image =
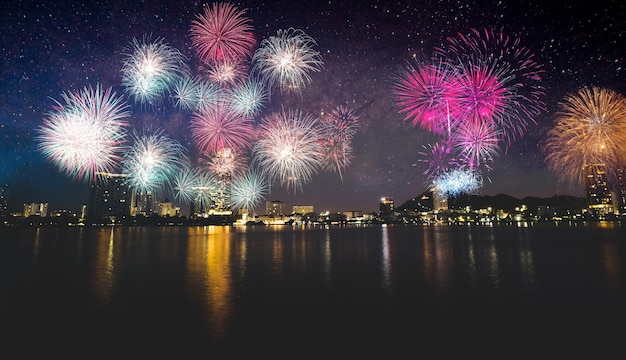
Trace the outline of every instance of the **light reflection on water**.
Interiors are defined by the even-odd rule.
[[[14,291],[10,297],[0,297],[3,305],[16,311],[15,323],[7,320],[0,330],[19,325],[17,318],[27,318],[32,309],[56,308],[45,304],[50,285],[59,289],[54,304],[71,304],[61,313],[81,319],[87,312],[92,318],[101,313],[111,331],[106,335],[117,341],[137,331],[147,332],[145,342],[152,341],[153,337],[192,333],[180,338],[197,338],[196,346],[234,346],[241,341],[250,341],[261,347],[269,339],[281,336],[296,343],[307,337],[324,336],[325,342],[342,342],[327,328],[337,325],[345,332],[357,334],[350,341],[404,336],[394,330],[397,323],[424,328],[423,338],[442,321],[455,326],[479,321],[487,324],[484,332],[502,326],[543,327],[541,317],[550,318],[550,312],[537,315],[535,323],[526,323],[524,312],[508,326],[494,308],[542,309],[537,311],[561,311],[558,304],[568,302],[568,306],[590,308],[594,304],[611,307],[626,300],[623,255],[626,243],[623,228],[599,225],[592,227],[536,227],[406,226],[325,228],[276,226],[258,227],[230,227],[224,226],[73,229],[1,229],[0,234],[0,294]],[[472,313],[487,315],[487,319],[476,319]],[[36,325],[46,329],[55,327],[51,324]],[[446,330],[451,337],[463,335]],[[43,317],[59,321],[51,314]],[[363,325],[371,333],[364,336]],[[123,322],[128,318],[134,319],[132,324]],[[459,314],[467,318],[460,323]]]

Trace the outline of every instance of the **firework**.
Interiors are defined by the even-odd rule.
[[[62,93],[63,103],[57,102],[52,111],[44,120],[43,124],[39,129],[39,147],[43,154],[56,165],[58,169],[77,180],[93,180],[98,173],[106,173],[111,172],[118,167],[124,147],[124,140],[130,114],[127,110],[127,105],[110,88],[103,90],[99,84],[94,88],[89,87],[75,93]]]
[[[200,72],[213,83],[223,88],[226,88],[230,86],[234,86],[243,82],[247,75],[248,69],[242,62],[229,60],[225,60],[214,64],[202,66]]]
[[[229,148],[236,151],[250,148],[254,134],[251,120],[244,116],[237,114],[224,106],[214,106],[202,112],[196,113],[192,116],[191,129],[193,138],[196,142],[199,150],[204,153],[213,154],[224,148]]]
[[[174,84],[172,98],[173,98],[175,107],[183,111],[190,112],[197,111],[199,102],[198,95],[198,85],[195,79],[190,76],[181,76]]]
[[[222,104],[223,100],[223,94],[220,88],[213,84],[209,81],[203,80],[198,80],[197,82],[195,98],[197,99],[196,107],[196,111],[202,113],[208,112],[217,106]]]
[[[251,118],[259,113],[262,108],[263,108],[268,96],[267,93],[262,85],[252,80],[248,80],[243,84],[233,89],[228,96],[230,109],[236,113]]]
[[[215,179],[210,173],[204,172],[199,172],[197,177],[196,182],[192,188],[195,194],[195,202],[198,206],[198,210],[201,212],[205,212],[209,209],[215,207],[215,203],[213,199],[215,195],[218,188],[218,185]]]
[[[451,169],[458,167],[459,164],[456,158],[452,142],[448,139],[441,142],[438,142],[433,145],[430,144],[423,146],[425,150],[419,153],[422,157],[419,161],[426,163],[428,165],[426,169],[423,173],[426,177],[428,183],[432,183],[437,178]]]
[[[290,28],[286,30],[279,30],[276,36],[272,36],[263,40],[252,58],[253,66],[251,71],[265,79],[269,91],[277,81],[281,92],[288,91],[299,93],[311,80],[310,71],[320,72],[323,64],[320,53],[312,48],[316,45],[316,41],[301,30]]]
[[[459,195],[472,193],[478,190],[482,185],[482,176],[476,171],[462,168],[459,168],[444,172],[437,177],[433,182],[433,188],[441,197],[455,197]]]
[[[232,185],[231,192],[232,205],[233,209],[247,209],[251,211],[260,203],[268,192],[269,187],[265,179],[258,174],[253,170],[249,170],[245,175],[240,178],[235,180]]]
[[[126,90],[135,101],[143,104],[154,105],[160,101],[162,97],[176,81],[175,80],[186,73],[185,57],[182,53],[166,44],[162,39],[156,39],[152,41],[145,36],[142,42],[135,38],[131,44],[130,50],[127,54],[124,60],[122,70],[122,83]]]
[[[478,169],[482,165],[489,167],[488,163],[492,162],[494,157],[497,156],[500,137],[500,132],[494,128],[491,122],[464,122],[459,125],[454,134],[454,145],[460,153],[459,158],[463,160],[463,163],[471,169]]]
[[[614,169],[625,166],[624,159],[624,144],[626,144],[626,98],[622,95],[611,90],[595,87],[586,87],[573,94],[569,94],[560,102],[555,126],[548,132],[545,148],[547,154],[546,161],[550,169],[557,174],[560,179],[564,181],[578,182],[584,184],[585,179],[583,170],[585,166],[602,164],[608,169]]]
[[[128,180],[130,187],[144,193],[150,192],[155,193],[161,190],[164,185],[171,182],[174,175],[188,164],[185,148],[178,142],[169,138],[160,130],[151,133],[147,129],[141,134],[135,131],[133,133],[133,145],[122,161],[123,167],[123,173],[128,174]]]
[[[539,85],[544,71],[541,65],[535,61],[534,56],[530,50],[520,45],[520,39],[511,39],[502,33],[497,33],[491,30],[482,30],[472,29],[468,35],[460,34],[455,38],[449,38],[447,48],[437,50],[436,56],[447,62],[456,69],[461,103],[454,109],[457,117],[484,120],[491,118],[499,129],[508,146],[510,142],[523,135],[529,122],[536,123],[535,117],[546,108],[542,98],[545,90]]]
[[[197,194],[196,188],[198,181],[198,174],[197,170],[189,166],[185,166],[184,168],[177,172],[174,177],[173,184],[174,197],[178,200],[183,202],[187,204],[191,203],[196,198]]]
[[[235,150],[228,148],[223,148],[218,151],[208,159],[201,158],[201,160],[206,166],[211,173],[218,177],[237,178],[241,176],[247,170],[248,158],[243,154]]]
[[[197,15],[191,26],[191,38],[193,46],[197,49],[198,56],[203,62],[212,63],[226,61],[236,61],[251,56],[255,42],[251,20],[244,16],[246,10],[239,10],[233,4],[225,3],[214,3],[210,6],[205,4],[204,10],[204,14]]]
[[[348,167],[352,159],[352,147],[351,145],[352,139],[359,127],[358,117],[355,115],[355,111],[344,106],[339,106],[322,118],[321,125],[322,140],[320,152],[322,156],[322,169],[338,172],[343,181],[342,170]]]
[[[308,182],[321,165],[320,145],[321,137],[317,127],[318,119],[302,111],[297,110],[287,112],[283,111],[270,114],[262,120],[259,131],[258,139],[253,149],[253,162],[257,163],[270,181],[277,180],[288,188],[293,187],[294,192],[304,184]]]
[[[405,114],[405,120],[410,121],[412,126],[418,126],[438,134],[449,133],[454,119],[450,115],[450,108],[456,108],[456,101],[458,93],[454,75],[448,66],[442,62],[419,65],[417,67],[410,65],[402,70],[393,89],[400,111]]]

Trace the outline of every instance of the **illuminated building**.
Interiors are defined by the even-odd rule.
[[[266,201],[266,215],[269,217],[281,217],[285,216],[285,203],[281,201],[277,200],[272,200],[274,201]]]
[[[383,197],[380,202],[379,205],[379,210],[381,214],[389,214],[394,212],[394,201],[392,197]]]
[[[89,204],[87,210],[87,215],[89,219],[96,220],[100,220],[106,218],[113,220],[120,220],[130,216],[131,208],[132,192],[126,182],[127,175],[123,174],[119,174],[101,173],[97,178],[96,183],[92,185],[90,191]]]
[[[626,168],[621,168],[617,170],[617,178],[616,176],[617,187],[616,192],[617,202],[620,213],[626,213]]]
[[[311,205],[294,205],[293,208],[293,213],[302,215],[314,213],[314,207]]]
[[[136,215],[149,216],[159,212],[157,200],[153,193],[150,191],[145,192],[141,192],[136,194],[132,197],[132,203],[130,204],[131,210],[131,216],[138,216]]]
[[[596,211],[601,214],[605,214],[615,212],[617,211],[616,197],[610,190],[607,173],[604,164],[596,164],[594,165],[587,165],[584,167],[586,196],[588,207],[592,210]]]
[[[23,218],[27,218],[33,216],[47,217],[48,213],[48,203],[32,203],[30,204],[24,204]]]
[[[172,217],[180,215],[180,208],[175,206],[173,203],[169,202],[161,202],[163,203],[159,203],[159,210],[160,216],[165,217],[167,216]]]

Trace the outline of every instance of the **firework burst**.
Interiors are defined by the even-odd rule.
[[[251,118],[259,113],[267,101],[268,95],[261,83],[256,82],[252,80],[248,80],[243,84],[233,89],[228,96],[230,109],[236,113]]]
[[[225,60],[214,64],[202,66],[200,70],[202,75],[215,84],[222,88],[226,88],[237,85],[243,82],[247,76],[248,70],[247,66],[243,62],[229,60]]]
[[[456,100],[459,94],[454,75],[448,65],[442,61],[436,63],[418,64],[418,66],[409,65],[401,71],[397,78],[393,91],[396,97],[396,102],[400,108],[400,112],[405,113],[405,120],[410,121],[412,126],[418,126],[438,134],[449,133],[454,119],[450,115],[450,108],[456,108]]]
[[[294,192],[304,184],[308,182],[321,165],[320,147],[321,137],[317,127],[318,119],[309,114],[299,110],[286,112],[284,111],[271,114],[262,120],[259,131],[258,139],[253,149],[253,162],[257,163],[270,181],[277,180],[288,188],[293,188]]]
[[[185,166],[184,168],[177,172],[174,177],[173,184],[173,190],[175,199],[187,204],[192,203],[197,196],[196,188],[198,181],[198,177],[199,175],[196,169],[189,166]]]
[[[248,159],[244,154],[235,150],[228,148],[223,148],[215,153],[215,154],[208,159],[201,157],[201,161],[211,173],[218,177],[237,178],[244,174],[247,169]]]
[[[311,82],[310,71],[320,72],[323,64],[320,53],[312,48],[316,45],[316,41],[301,30],[290,28],[286,30],[279,30],[276,36],[272,36],[263,40],[252,58],[252,71],[259,74],[268,84],[269,91],[277,81],[281,92],[291,91],[300,94],[303,88]]]
[[[250,148],[254,134],[252,121],[248,118],[240,115],[223,106],[214,106],[202,112],[196,113],[192,116],[191,129],[193,138],[196,142],[199,150],[203,153],[214,154],[222,149],[227,148],[237,151]]]
[[[212,63],[226,61],[237,61],[252,55],[252,50],[256,42],[253,35],[253,28],[251,24],[251,20],[245,16],[245,10],[241,10],[229,3],[223,2],[204,6],[204,14],[198,14],[192,23],[191,30],[191,38],[193,46],[197,49],[198,56],[203,62]]]
[[[124,145],[127,125],[130,114],[127,110],[127,105],[109,88],[105,90],[99,84],[94,88],[89,87],[75,93],[62,93],[64,103],[56,102],[52,112],[44,119],[43,124],[38,130],[39,148],[45,156],[55,164],[58,169],[77,180],[92,180],[100,173],[109,173],[119,166],[119,162],[125,149]]]
[[[433,183],[435,179],[439,177],[444,173],[459,166],[459,164],[456,158],[452,143],[448,140],[443,140],[445,141],[435,143],[434,145],[430,144],[423,146],[425,150],[418,154],[422,157],[419,161],[427,164],[426,170],[423,173],[426,177],[429,184]]]
[[[360,126],[355,111],[344,106],[338,106],[327,115],[322,117],[321,126],[322,139],[320,152],[322,156],[322,169],[338,172],[343,182],[343,170],[350,165],[352,158],[352,148],[351,144],[353,137]]]
[[[142,104],[155,105],[160,102],[165,93],[169,91],[171,86],[175,83],[177,79],[185,74],[187,70],[185,63],[185,56],[177,50],[164,43],[162,39],[157,39],[153,41],[146,37],[141,41],[135,38],[131,44],[130,50],[127,54],[124,60],[122,70],[122,83],[126,90],[135,101]]]
[[[241,209],[247,209],[252,212],[257,205],[261,202],[268,193],[269,187],[267,183],[263,177],[253,170],[249,170],[243,176],[233,181],[231,189],[231,196],[232,206],[234,210]]]
[[[433,188],[440,196],[445,198],[450,197],[455,197],[459,195],[472,193],[478,190],[483,185],[482,177],[479,172],[473,170],[461,168],[457,168],[452,170],[444,172],[437,177],[433,182]]]
[[[548,133],[544,148],[547,154],[546,159],[548,166],[563,181],[577,182],[584,184],[585,179],[583,170],[585,166],[603,164],[608,170],[626,166],[624,156],[624,144],[626,144],[626,98],[622,95],[611,90],[595,87],[586,87],[573,94],[567,95],[559,105],[560,109],[557,115],[556,124]]]
[[[123,167],[123,173],[127,174],[130,187],[144,193],[150,192],[155,193],[161,191],[163,186],[171,182],[175,174],[187,165],[186,149],[178,142],[169,138],[160,130],[153,132],[146,130],[141,134],[135,131],[133,133],[133,145],[122,161]]]
[[[454,135],[454,145],[459,152],[459,157],[468,168],[473,169],[477,169],[482,165],[489,169],[489,163],[493,162],[494,157],[498,155],[500,136],[500,132],[494,128],[491,122],[466,122],[460,124]]]

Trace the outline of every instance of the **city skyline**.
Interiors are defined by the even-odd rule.
[[[317,171],[298,191],[272,183],[264,200],[278,199],[292,205],[312,205],[315,209],[334,211],[351,210],[376,211],[378,198],[390,196],[399,204],[424,192],[427,186],[419,154],[432,139],[430,132],[407,125],[391,95],[392,81],[398,70],[415,59],[427,59],[436,48],[444,46],[446,39],[474,28],[494,29],[514,38],[531,51],[545,70],[541,84],[545,90],[546,108],[506,150],[498,154],[478,193],[482,195],[508,194],[520,198],[526,196],[550,197],[556,194],[585,195],[583,186],[561,183],[547,170],[541,148],[545,133],[552,126],[558,102],[566,95],[586,86],[607,87],[623,94],[626,87],[624,80],[624,5],[616,1],[602,1],[591,4],[579,4],[531,2],[491,5],[472,2],[427,2],[422,4],[369,2],[362,6],[354,2],[306,2],[299,6],[280,1],[267,4],[251,1],[234,2],[251,19],[257,44],[283,28],[301,29],[314,39],[324,63],[320,71],[311,73],[311,82],[296,97],[274,89],[263,115],[285,108],[303,109],[317,115],[343,104],[357,110],[360,126],[353,139],[353,160],[341,173]],[[38,148],[36,130],[64,92],[77,90],[100,83],[111,87],[129,103],[133,129],[148,125],[160,128],[193,152],[194,148],[189,128],[190,116],[165,104],[153,109],[134,103],[122,86],[122,66],[125,52],[132,40],[150,34],[180,50],[194,64],[198,64],[189,33],[192,20],[202,11],[202,3],[190,4],[182,9],[164,3],[134,4],[115,2],[105,5],[33,4],[24,2],[10,6],[0,17],[2,24],[0,43],[5,52],[0,83],[0,183],[10,185],[10,204],[18,208],[27,203],[48,202],[54,210],[65,208],[78,211],[81,205],[88,202],[90,183],[69,178],[44,158]],[[171,194],[162,200],[176,201]]]

